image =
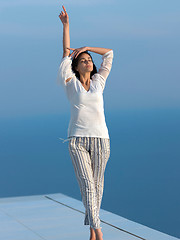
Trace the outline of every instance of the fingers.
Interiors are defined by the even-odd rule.
[[[62,6],[64,11],[65,12],[61,11],[61,13],[59,15],[60,18],[62,15],[66,15],[67,14],[66,10],[64,6]]]
[[[66,12],[66,10],[64,6],[62,6],[64,10],[65,14]]]
[[[76,52],[74,57],[77,58],[77,57],[80,53],[80,51],[78,51]]]
[[[79,49],[74,49],[72,53],[71,52],[70,57],[74,55],[74,58],[78,58],[77,57],[80,53],[82,51],[77,50]]]
[[[62,10],[60,14],[62,17],[62,15],[66,15],[65,14]]]
[[[70,55],[70,58],[72,56],[75,57],[76,52],[76,48]],[[75,56],[73,56],[73,55],[74,55]]]
[[[71,50],[75,50],[75,48],[70,48],[66,47]]]
[[[86,50],[84,49],[86,48],[75,48],[77,49],[73,48],[68,48],[66,49],[73,50],[73,52],[69,55],[70,57],[74,55],[74,58],[77,58],[80,53]]]
[[[74,52],[73,52],[69,55],[70,57],[74,55]]]
[[[68,56],[70,56],[74,55],[74,54],[76,50],[75,48],[68,48],[67,46],[67,49],[72,50],[74,51]]]
[[[64,12],[62,10],[59,15],[60,19],[64,14]]]
[[[71,57],[74,53],[75,49],[73,48],[68,48],[67,46],[67,49],[72,50],[74,51],[69,55]]]

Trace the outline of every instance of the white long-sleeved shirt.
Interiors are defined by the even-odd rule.
[[[69,139],[74,136],[89,137],[109,138],[108,128],[105,121],[104,108],[103,93],[105,86],[106,80],[110,72],[112,66],[113,54],[113,49],[102,55],[102,61],[101,66],[98,72],[91,77],[90,82],[90,89],[87,91],[83,86],[80,81],[75,75],[71,67],[72,61],[71,57],[67,56],[62,59],[58,70],[57,83],[63,86],[65,90],[68,99],[70,103],[71,113],[71,117],[68,128],[67,135]],[[71,78],[68,82],[64,81],[69,78]]]

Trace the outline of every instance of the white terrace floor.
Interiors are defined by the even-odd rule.
[[[83,225],[84,219],[84,207],[81,201],[75,199],[60,193],[55,194],[37,195],[20,197],[0,198],[0,240],[78,240],[89,240],[89,226]],[[177,240],[178,238],[173,237],[135,222],[129,220],[120,216],[101,209],[100,212],[101,225],[103,233],[103,240],[138,240],[142,239],[153,240]]]

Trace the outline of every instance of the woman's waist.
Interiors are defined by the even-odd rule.
[[[69,128],[71,127],[75,128],[86,129],[101,129],[105,127],[106,127],[106,123],[105,118],[89,118],[85,119],[87,118],[80,119],[82,118],[74,119],[72,117],[69,123]]]

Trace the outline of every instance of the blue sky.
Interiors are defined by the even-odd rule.
[[[105,111],[121,111],[121,109],[180,108],[180,73],[179,68],[180,44],[180,0],[163,0],[159,1],[133,0],[90,1],[84,0],[71,1],[35,0],[18,0],[0,1],[0,37],[1,41],[0,48],[1,55],[0,74],[0,117],[10,117],[46,114],[56,114],[69,112],[70,106],[63,88],[56,83],[57,72],[62,55],[62,25],[58,16],[64,3],[70,18],[70,27],[71,47],[91,46],[112,48],[114,52],[114,58],[111,72],[107,80],[104,92]],[[98,68],[101,62],[101,55],[91,53]]]

